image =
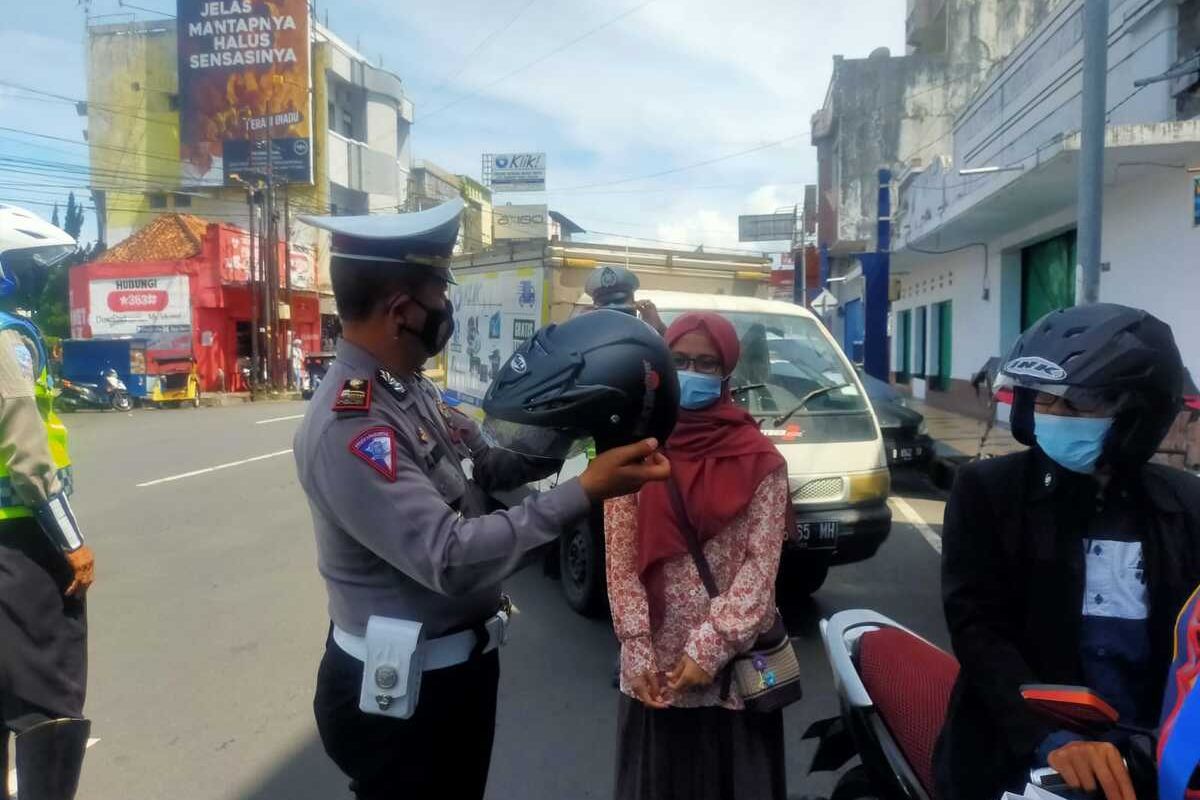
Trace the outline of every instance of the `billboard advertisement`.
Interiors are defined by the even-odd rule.
[[[109,338],[131,336],[148,339],[148,349],[189,351],[191,347],[191,314],[189,280],[187,275],[170,274],[150,277],[96,279],[89,281],[89,323],[93,338]]]
[[[230,175],[271,171],[279,182],[312,183],[312,134],[310,100],[310,49],[308,0],[177,0],[180,127],[180,152],[184,185],[216,185],[232,183]]]
[[[493,239],[497,241],[516,239],[545,239],[549,237],[551,226],[547,205],[506,205],[493,208]]]
[[[545,272],[542,267],[528,267],[489,273],[459,274],[459,285],[451,287],[451,298],[455,311],[455,329],[447,350],[447,386],[457,398],[477,406],[481,404],[492,379],[520,344],[529,339],[541,325]]]
[[[485,182],[495,192],[545,191],[546,159],[545,153],[503,153],[487,155],[485,163]]]

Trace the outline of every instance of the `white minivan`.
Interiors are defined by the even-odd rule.
[[[744,297],[666,291],[638,290],[637,299],[652,301],[667,324],[686,311],[717,311],[734,325],[742,342],[741,359],[731,379],[736,400],[752,414],[786,460],[796,523],[785,548],[776,589],[780,602],[786,603],[815,592],[823,584],[830,566],[865,560],[875,553],[890,533],[891,513],[887,503],[890,478],[880,429],[872,406],[854,368],[822,323],[810,311],[789,303]],[[565,534],[560,542],[559,567],[564,595],[571,606],[582,613],[600,613],[605,604],[603,537],[597,513],[590,524]],[[580,472],[585,464],[573,464],[563,475]]]

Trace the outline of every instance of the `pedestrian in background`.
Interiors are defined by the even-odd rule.
[[[290,364],[293,390],[298,391],[303,390],[302,380],[302,376],[304,357],[303,345],[300,337],[293,338],[290,348]]]
[[[728,380],[740,356],[736,331],[728,321],[713,313],[691,313],[682,316],[665,332],[680,378],[681,412],[666,450],[688,522],[676,519],[666,485],[646,485],[639,494],[607,501],[605,511],[608,587],[615,631],[621,643],[621,695],[619,712],[616,798],[624,800],[782,799],[786,791],[782,712],[748,713],[735,689],[719,678],[731,660],[772,627],[775,617],[774,585],[784,539],[788,489],[785,461],[750,416],[732,402]],[[681,526],[694,528],[720,594],[712,600],[700,578]]]

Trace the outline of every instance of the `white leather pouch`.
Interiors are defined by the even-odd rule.
[[[359,707],[365,713],[401,719],[409,719],[416,710],[424,667],[422,646],[424,637],[421,623],[372,615],[368,621],[365,638],[367,646]]]

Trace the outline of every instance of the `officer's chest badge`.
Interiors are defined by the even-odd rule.
[[[423,427],[419,426],[418,425],[417,430],[418,437],[421,443],[429,443],[429,436]]]
[[[376,374],[376,378],[388,393],[398,400],[402,400],[406,398],[408,394],[408,388],[404,382],[385,369],[379,369]]]
[[[366,411],[370,409],[371,395],[371,382],[361,378],[352,378],[346,380],[337,394],[333,407],[333,411]]]
[[[349,449],[356,456],[389,481],[394,482],[397,476],[396,443],[394,431],[388,427],[379,426],[365,429],[351,441]]]

